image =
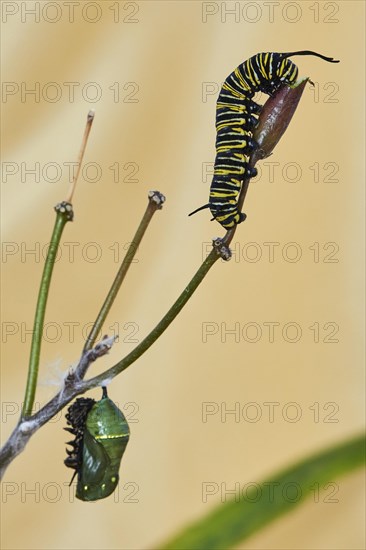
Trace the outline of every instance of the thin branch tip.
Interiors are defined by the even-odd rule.
[[[149,203],[155,205],[157,209],[162,209],[163,205],[163,204],[166,200],[166,197],[160,192],[156,190],[150,190],[148,194]]]
[[[81,145],[79,155],[78,155],[76,172],[75,174],[69,190],[66,202],[71,203],[75,190],[78,179],[80,172],[83,159],[91,129],[95,114],[95,110],[90,110],[87,116],[87,120]]]
[[[65,215],[66,221],[73,221],[74,217],[74,213],[72,204],[71,203],[66,201],[63,201],[55,205],[54,210],[58,213]]]

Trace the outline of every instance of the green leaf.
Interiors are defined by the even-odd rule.
[[[162,550],[208,550],[229,549],[267,525],[277,518],[291,511],[308,498],[318,489],[322,489],[326,484],[364,464],[365,458],[365,441],[362,435],[312,456],[272,476],[260,484],[253,484],[253,489],[247,491],[245,498],[238,494],[237,502],[233,499],[220,505],[205,517],[195,522],[173,539],[159,547]],[[258,499],[258,485],[262,491]]]

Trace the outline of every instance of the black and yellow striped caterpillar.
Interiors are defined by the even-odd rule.
[[[103,395],[100,401],[89,398],[79,398],[69,407],[66,416],[67,422],[71,427],[64,428],[74,435],[75,439],[67,443],[73,448],[67,451],[68,456],[65,460],[65,465],[75,470],[70,486],[76,474],[77,477],[76,497],[83,501],[95,501],[109,496],[115,490],[118,483],[120,463],[128,442],[130,433],[128,424],[123,414],[108,396],[106,388],[103,388]]]
[[[222,87],[217,101],[216,116],[216,154],[213,179],[210,190],[209,203],[195,210],[191,215],[205,208],[210,208],[212,215],[225,229],[229,229],[245,220],[246,215],[238,211],[237,203],[242,184],[244,179],[253,177],[257,174],[257,170],[248,166],[250,153],[255,149],[257,145],[253,138],[253,130],[257,124],[257,118],[262,107],[252,100],[255,93],[261,91],[271,96],[282,84],[292,85],[296,82],[298,74],[298,67],[287,58],[296,55],[312,55],[333,63],[338,61],[315,52],[307,50],[287,53],[260,53],[250,58],[236,68],[226,79]]]

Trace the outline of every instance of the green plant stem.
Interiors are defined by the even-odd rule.
[[[82,383],[83,391],[103,384],[103,382],[114,377],[123,371],[140,357],[161,335],[165,331],[185,305],[204,278],[210,269],[219,258],[215,248],[207,257],[189,283],[172,306],[161,320],[156,326],[135,349],[115,365],[100,375]]]
[[[61,205],[56,205],[56,219],[42,275],[35,314],[28,372],[22,415],[23,418],[31,415],[34,402],[38,375],[41,348],[45,314],[51,279],[61,237],[66,223],[72,219],[72,214],[65,207],[57,208]],[[60,203],[65,206],[67,203]]]
[[[315,497],[317,491],[327,488],[327,484],[363,465],[365,461],[365,441],[363,434],[312,456],[272,476],[261,484],[253,484],[254,488],[248,490],[244,498],[242,494],[220,505],[206,516],[194,523],[173,539],[158,547],[162,550],[208,550],[229,549],[261,529],[280,516],[292,511],[296,507],[312,495]],[[331,484],[328,489],[333,489]]]
[[[148,226],[153,216],[157,209],[162,208],[159,204],[149,198],[149,202],[145,212],[133,239],[129,246],[125,256],[108,294],[104,302],[93,326],[88,336],[83,349],[83,354],[92,348],[118,293],[121,285],[127,273]]]

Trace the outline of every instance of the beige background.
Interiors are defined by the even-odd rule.
[[[2,98],[3,160],[8,163],[3,170],[2,207],[2,235],[7,251],[2,263],[2,436],[4,440],[15,425],[24,390],[32,321],[42,264],[40,252],[49,240],[54,218],[52,206],[67,195],[68,175],[65,164],[76,159],[88,109],[97,111],[84,163],[98,163],[101,175],[91,169],[80,180],[75,199],[75,223],[67,225],[47,311],[47,341],[43,344],[37,404],[44,403],[55,391],[63,372],[78,358],[83,342],[83,327],[93,320],[116,270],[116,254],[131,240],[145,206],[148,189],[156,188],[168,196],[164,209],[156,215],[103,331],[111,333],[119,326],[120,340],[109,356],[92,366],[92,375],[112,365],[148,333],[170,306],[197,269],[212,237],[224,234],[206,211],[188,219],[186,214],[207,201],[210,180],[202,177],[203,164],[214,161],[215,107],[218,86],[240,62],[258,52],[310,49],[341,59],[337,66],[310,57],[294,58],[302,76],[310,75],[317,87],[307,89],[287,133],[250,188],[246,205],[247,221],[236,232],[233,261],[216,265],[179,317],[152,349],[110,386],[110,394],[130,418],[132,436],[122,465],[119,497],[91,504],[74,501],[67,488],[71,473],[63,465],[66,436],[63,415],[41,430],[9,469],[2,490],[2,544],[5,549],[125,549],[158,548],[161,540],[220,502],[220,492],[202,502],[202,483],[209,482],[230,488],[261,480],[294,460],[358,432],[363,424],[363,206],[364,2],[312,2],[119,2],[108,1],[76,5],[73,23],[64,2],[41,2],[39,22],[26,12],[35,2],[1,3],[16,14],[3,15],[3,81],[24,90],[40,85],[39,97],[17,93]],[[329,502],[330,489],[253,538],[241,549],[364,549],[363,476],[357,473],[337,481],[337,502]],[[287,322],[301,329],[300,341],[291,344],[281,334]],[[237,423],[232,414],[220,419],[220,412],[236,405],[242,413]],[[202,422],[202,409],[208,401],[219,411]],[[278,323],[273,342],[268,339],[269,322]],[[115,183],[110,165],[120,164],[120,179]],[[33,167],[40,162],[40,179],[24,171]],[[264,243],[277,243],[273,262]],[[237,340],[224,332],[236,326],[241,332]],[[267,402],[278,403],[271,423]],[[297,262],[288,261],[295,251],[294,242],[302,255]],[[78,83],[73,101],[69,96],[70,82]],[[224,10],[237,4],[240,13],[229,15]],[[319,342],[314,342],[314,323],[319,323]],[[337,325],[336,342],[325,342]],[[202,341],[207,328],[218,332]],[[13,175],[3,172],[11,167],[19,170]],[[270,182],[270,166],[274,166],[274,181]],[[102,97],[92,102],[96,88]],[[290,325],[288,339],[295,338]],[[288,421],[299,413],[298,422]]]

